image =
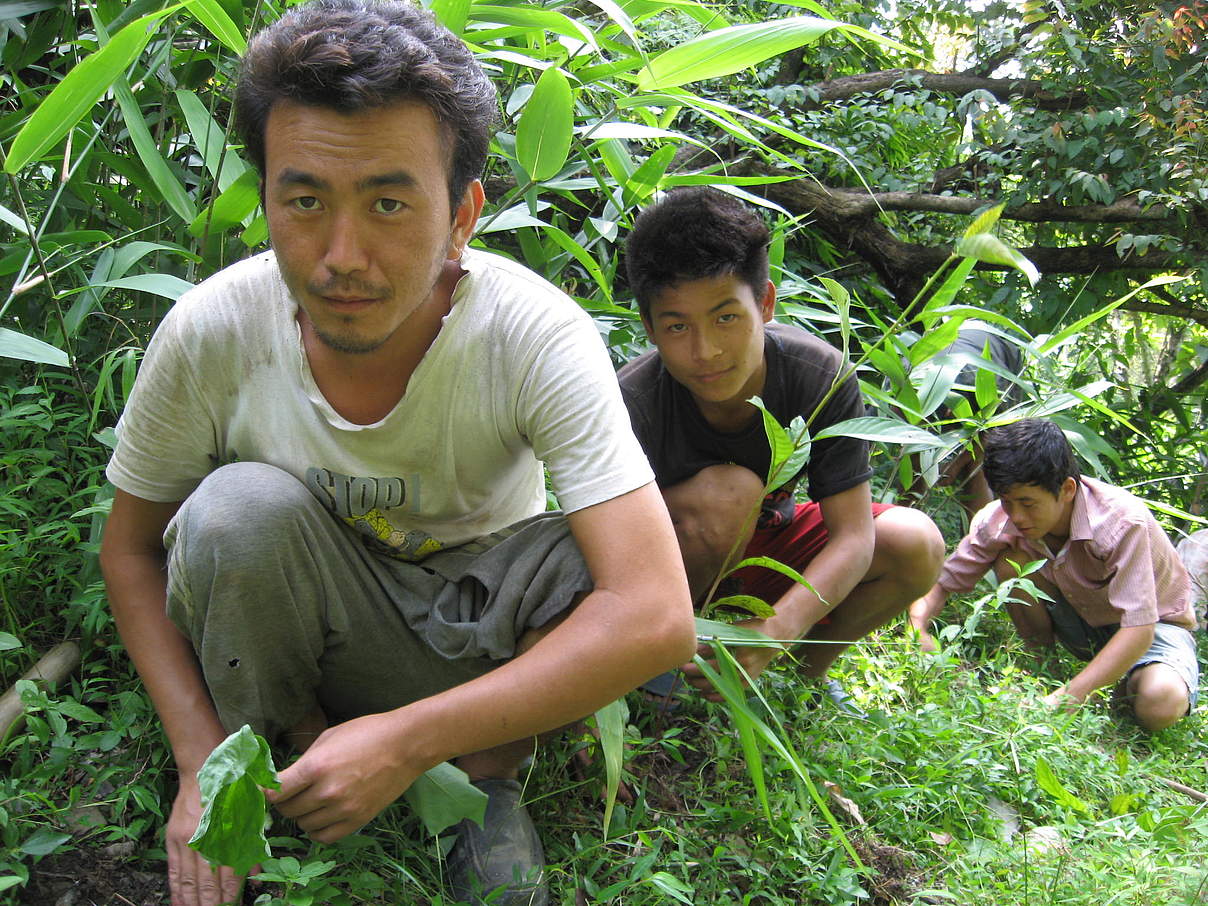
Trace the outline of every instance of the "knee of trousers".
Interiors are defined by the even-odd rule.
[[[168,553],[169,614],[184,632],[194,638],[202,611],[217,597],[215,591],[232,584],[242,586],[241,599],[269,606],[276,595],[255,593],[257,583],[273,584],[291,571],[286,559],[306,548],[298,539],[312,519],[327,524],[332,518],[296,477],[278,468],[263,463],[244,462],[225,465],[209,475],[187,499],[169,525],[164,540]]]

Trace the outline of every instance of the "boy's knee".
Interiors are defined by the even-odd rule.
[[[755,473],[745,467],[734,465],[717,465],[703,469],[691,478],[664,490],[664,497],[682,546],[718,558],[726,557],[748,520],[753,528],[752,512],[763,498],[763,483]]]
[[[1138,722],[1145,729],[1156,732],[1172,725],[1186,715],[1189,705],[1189,692],[1183,679],[1173,668],[1161,663],[1153,663],[1137,669],[1129,678],[1127,686],[1133,697],[1133,709]]]
[[[919,510],[899,506],[885,511],[874,520],[876,535],[876,556],[881,560],[885,572],[897,575],[916,592],[915,597],[920,597],[932,588],[939,574],[945,555],[945,542],[942,534],[931,518]]]

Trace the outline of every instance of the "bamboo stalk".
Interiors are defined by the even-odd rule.
[[[75,642],[65,641],[57,645],[48,652],[29,670],[20,678],[38,683],[51,690],[77,667],[81,658],[79,647]],[[0,742],[4,741],[12,731],[16,730],[24,719],[24,709],[15,685],[0,696]]]
[[[1198,802],[1208,802],[1208,795],[1196,789],[1166,778],[1157,777],[1158,780],[1172,789],[1181,793]]]

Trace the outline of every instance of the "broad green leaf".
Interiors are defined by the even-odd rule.
[[[1152,288],[1182,281],[1188,278],[1178,275],[1164,275],[1152,279],[1105,306],[1069,325],[1048,339],[1039,347],[1038,352],[1043,354],[1051,351],[1066,340],[1080,333],[1088,326],[1111,312],[1140,292]]]
[[[38,829],[19,846],[20,851],[28,855],[39,857],[47,856],[55,851],[64,843],[71,839],[71,835],[66,833],[59,833],[44,827]]]
[[[739,626],[696,616],[695,621],[695,629],[698,640],[704,642],[715,641],[759,647],[783,647],[783,643],[777,640],[773,640],[764,634]]]
[[[638,123],[609,121],[589,126],[581,126],[576,129],[586,139],[593,142],[615,139],[632,140],[662,140],[667,139],[689,143],[701,147],[707,147],[705,143],[683,133]]]
[[[944,441],[926,431],[892,418],[865,416],[846,420],[833,424],[816,435],[815,440],[827,437],[854,437],[872,441],[887,443],[918,444],[930,447],[940,447],[945,445]]]
[[[928,330],[917,342],[910,347],[908,355],[911,365],[917,365],[931,358],[938,352],[950,346],[957,338],[960,326],[966,318],[957,316],[947,319],[936,328]]]
[[[696,889],[665,871],[657,871],[644,880],[676,901],[692,906],[696,901]]]
[[[733,595],[713,600],[709,604],[710,609],[723,608],[740,609],[744,610],[758,618],[765,619],[775,615],[775,609],[763,599],[749,595]]]
[[[1036,267],[1017,250],[1009,246],[997,237],[987,233],[982,233],[964,237],[956,242],[955,253],[986,263],[1002,265],[1016,269],[1025,275],[1033,287],[1038,282],[1040,275]]]
[[[555,11],[520,7],[500,6],[474,2],[470,7],[469,20],[481,23],[511,25],[533,30],[539,34],[543,31],[562,35],[585,43],[593,48],[598,49],[596,40],[590,29],[575,20]],[[466,37],[475,38],[472,33]]]
[[[965,258],[957,263],[956,267],[951,271],[940,286],[925,302],[920,316],[925,323],[929,321],[927,315],[936,309],[944,307],[950,304],[976,265],[976,260],[972,258]]]
[[[784,466],[794,452],[794,444],[786,431],[764,405],[760,397],[753,397],[747,401],[760,410],[771,453],[768,475],[765,480],[765,487],[770,489],[782,476]]]
[[[625,186],[622,196],[622,205],[627,209],[643,205],[653,194],[660,184],[676,152],[675,145],[664,145],[652,154],[634,173]]]
[[[447,762],[443,762],[423,774],[408,788],[403,797],[431,834],[436,835],[467,817],[481,825],[488,797],[485,793],[472,785],[464,771]]]
[[[137,58],[149,41],[158,22],[178,9],[179,3],[141,18],[123,28],[112,39],[73,68],[39,104],[13,141],[4,166],[5,173],[15,174],[58,142],[84,115]]]
[[[573,95],[569,81],[559,68],[552,67],[542,72],[531,97],[525,106],[516,130],[516,153],[519,163],[534,181],[545,180],[557,174],[566,163],[573,134]]]
[[[1035,771],[1038,785],[1053,797],[1059,804],[1084,814],[1089,814],[1090,810],[1086,804],[1067,790],[1060,782],[1046,761],[1042,758],[1037,758]]]
[[[184,293],[194,288],[193,284],[173,275],[163,274],[141,274],[103,282],[94,285],[99,286],[117,288],[152,293],[175,301]]]
[[[186,222],[191,221],[195,215],[194,205],[183,185],[164,160],[145,120],[141,108],[134,97],[125,76],[120,74],[114,82],[114,92],[132,141],[140,159],[162,197],[179,217]]]
[[[497,214],[489,216],[484,224],[476,230],[480,234],[505,231],[509,232],[524,227],[531,227],[546,228],[550,225],[529,213],[528,205],[522,202]]]
[[[621,6],[612,0],[588,0],[595,6],[604,12],[622,31],[630,40],[636,49],[641,53],[641,47],[634,23],[630,17]]]
[[[798,16],[769,22],[738,25],[712,32],[674,47],[652,58],[638,75],[638,86],[643,90],[664,89],[731,74],[814,41],[834,29],[845,27],[842,23],[832,20],[806,16]]]
[[[541,226],[545,234],[555,241],[560,247],[575,258],[593,278],[609,303],[613,301],[611,283],[605,275],[599,264],[584,247],[566,232],[556,227],[542,223]]]
[[[212,233],[225,231],[244,222],[256,209],[260,202],[259,177],[255,169],[248,169],[233,183],[208,207],[200,212],[190,225],[189,230],[192,235],[200,237],[208,230]]]
[[[768,797],[761,753],[755,728],[758,718],[746,704],[744,679],[750,679],[724,644],[715,641],[711,646],[715,654],[719,672],[710,676],[703,659],[699,654],[694,657],[694,662],[702,668],[726,701],[738,732],[749,774],[766,817],[772,819],[770,801]]]
[[[0,328],[0,357],[10,358],[62,367],[66,367],[70,361],[66,352],[46,342],[6,328]]]
[[[242,31],[232,20],[224,8],[215,0],[185,0],[185,5],[201,24],[205,26],[227,49],[240,56],[247,50],[247,41]]]
[[[56,704],[56,710],[73,719],[85,723],[105,723],[105,718],[93,709],[79,702],[69,699],[64,699]]]
[[[194,92],[182,89],[176,92],[177,100],[185,117],[193,143],[202,157],[207,169],[218,185],[220,191],[224,191],[250,171],[256,172],[239,157],[235,150],[227,145],[225,132],[210,115],[208,109]]]
[[[8,225],[22,235],[28,236],[29,232],[28,228],[23,219],[17,214],[6,207],[0,204],[0,222]]]
[[[1006,204],[999,204],[990,207],[975,218],[965,231],[963,237],[967,239],[979,234],[990,233],[999,220]]]
[[[18,638],[6,632],[0,632],[0,651],[13,650],[22,647],[22,644]]]
[[[918,380],[919,414],[923,416],[928,416],[935,412],[947,399],[964,364],[949,357],[942,357],[942,361],[934,361],[926,364],[915,371],[911,378]]]
[[[606,800],[603,821],[603,837],[607,839],[612,815],[620,783],[623,760],[623,750],[624,728],[628,720],[628,708],[623,697],[600,709],[594,714],[606,771]]]
[[[790,579],[794,582],[818,594],[809,581],[805,579],[803,575],[791,567],[773,558],[762,556],[756,556],[742,559],[729,570],[728,574],[747,567],[759,567],[768,569],[778,573]]]
[[[464,31],[471,5],[471,0],[432,0],[429,9],[444,26],[457,36],[461,36]]]
[[[197,775],[203,811],[197,828],[188,844],[214,865],[224,865],[243,875],[257,863],[271,854],[264,832],[268,807],[261,788],[279,789],[280,785],[267,742],[245,725],[214,748]]]

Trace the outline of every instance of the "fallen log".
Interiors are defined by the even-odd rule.
[[[53,689],[79,665],[81,657],[78,645],[72,641],[65,641],[57,645],[40,658],[20,679],[34,681],[48,690]],[[9,733],[17,729],[24,718],[23,705],[15,684],[0,697],[0,743],[7,739]]]

